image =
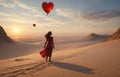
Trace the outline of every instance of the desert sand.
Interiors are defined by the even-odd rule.
[[[52,62],[46,62],[39,54],[40,49],[38,52],[35,52],[28,55],[24,55],[19,57],[15,57],[13,58],[0,60],[0,77],[119,77],[120,75],[120,46],[120,40],[114,40],[116,41],[105,42],[97,43],[99,44],[88,45],[81,47],[80,48],[80,44],[76,44],[75,43],[76,47],[71,44],[71,48],[68,48],[54,51],[53,54]],[[64,43],[63,45],[65,45]]]

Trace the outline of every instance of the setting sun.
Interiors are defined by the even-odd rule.
[[[20,33],[20,28],[14,28],[13,31],[15,33]]]
[[[13,26],[11,30],[12,30],[12,36],[15,40],[19,40],[19,38],[21,34],[21,29],[22,31],[21,27],[17,26]]]

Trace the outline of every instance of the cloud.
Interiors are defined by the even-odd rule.
[[[0,16],[9,16],[9,14],[4,12],[0,12]]]
[[[38,9],[37,11],[35,7],[31,7],[29,6],[24,3],[20,2],[20,0],[13,0],[16,5],[24,9],[28,10],[32,12],[38,12]]]
[[[16,6],[20,6],[19,7],[30,11],[34,13],[35,12],[39,12],[35,7],[29,6],[22,2],[19,1],[21,0],[13,0],[10,2],[9,2],[5,0],[0,0],[0,5],[7,8],[15,8]]]
[[[56,9],[56,14],[60,16],[67,17],[68,17],[68,18],[73,16],[73,12],[68,9],[64,8],[66,9]]]
[[[120,17],[120,10],[109,10],[111,11],[104,10],[106,11],[99,11],[88,13],[86,13],[82,14],[82,18],[89,20],[96,20],[94,21],[101,20],[107,20],[112,19],[118,17]]]
[[[14,8],[15,6],[15,4],[8,2],[4,0],[0,0],[0,5],[8,8]]]
[[[104,10],[89,12],[85,12],[77,11],[65,8],[64,9],[58,8],[60,9],[56,9],[56,15],[60,16],[61,17],[67,18],[67,20],[70,19],[70,21],[74,21],[75,23],[75,21],[79,23],[81,20],[81,22],[88,21],[94,21],[92,22],[97,21],[107,21],[115,18],[120,17],[120,10]]]
[[[61,21],[66,22],[73,23],[74,22],[78,22],[79,23],[81,19],[81,12],[80,11],[76,11],[72,9],[62,8],[58,8],[54,11],[56,11],[56,14],[60,19],[61,17]]]
[[[29,13],[31,14],[27,13],[27,14],[23,12],[21,13],[16,14],[12,13],[0,12],[1,21],[0,19],[0,21],[8,22],[15,23],[28,24],[33,23],[31,22],[36,22],[36,19],[39,19],[36,17],[31,15],[33,14]],[[33,19],[34,19],[34,20],[33,21]]]

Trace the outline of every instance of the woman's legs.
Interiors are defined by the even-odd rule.
[[[49,62],[51,62],[51,56],[46,56],[46,61],[47,61],[49,57]]]
[[[48,48],[47,50],[46,61],[48,60],[49,57],[49,62],[51,62],[52,50],[52,48]]]
[[[47,55],[46,58],[46,62],[48,58],[48,57]]]
[[[51,63],[51,57],[50,55],[49,60]]]

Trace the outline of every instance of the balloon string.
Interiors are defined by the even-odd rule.
[[[49,16],[49,14],[47,13],[48,18]]]

